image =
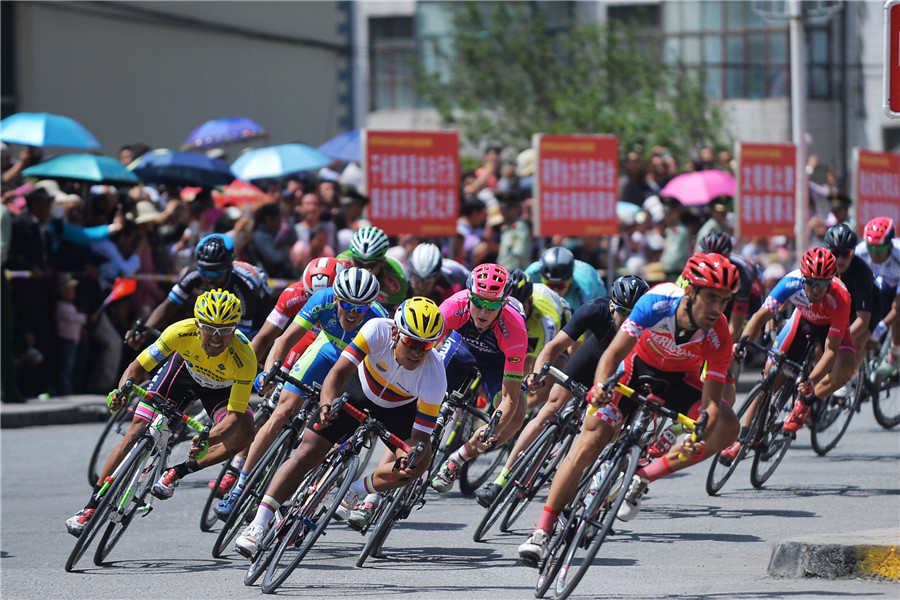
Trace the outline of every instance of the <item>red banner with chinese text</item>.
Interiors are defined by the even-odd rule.
[[[900,154],[877,152],[857,148],[854,152],[855,198],[857,205],[856,217],[858,232],[862,240],[864,226],[874,217],[891,217],[895,223],[900,222]]]
[[[737,178],[736,217],[739,235],[743,238],[754,237],[793,236],[795,224],[795,193],[796,147],[790,143],[763,144],[739,143],[737,152],[739,165]]]
[[[370,221],[390,235],[412,234],[426,237],[455,235],[459,196],[459,146],[458,133],[454,131],[383,131],[365,130],[364,135],[364,170],[366,177],[366,189],[371,200],[367,216]]]
[[[614,211],[618,197],[618,139],[613,135],[556,135],[536,134],[534,144],[537,154],[537,164],[534,187],[535,210],[534,215],[537,233],[542,236],[562,235],[573,236],[612,235],[618,233],[618,220]]]

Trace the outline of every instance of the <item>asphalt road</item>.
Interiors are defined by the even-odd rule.
[[[836,449],[826,458],[817,457],[810,449],[808,431],[803,431],[769,484],[758,491],[749,484],[749,464],[741,466],[718,498],[704,492],[706,464],[652,485],[640,515],[609,539],[573,598],[736,598],[741,600],[783,598],[899,598],[899,584],[863,580],[783,579],[767,577],[766,570],[774,543],[806,534],[843,533],[900,526],[900,431],[884,431],[874,420],[868,403]],[[65,574],[63,566],[75,540],[65,532],[64,521],[87,500],[86,462],[101,425],[85,424],[2,430],[0,590],[4,599],[107,598],[257,598],[261,590],[241,583],[247,562],[232,552],[217,560],[210,553],[215,534],[199,532],[198,521],[210,473],[191,474],[167,502],[159,502],[151,515],[134,523],[110,557],[110,566],[94,567],[90,555],[83,557],[76,572]],[[340,523],[333,525],[278,593],[315,598],[530,598],[537,573],[516,563],[517,549],[535,523],[540,505],[532,505],[511,534],[492,533],[484,543],[473,543],[471,536],[483,509],[455,491],[441,497],[430,491],[428,504],[399,526],[386,541],[387,558],[370,560],[362,570],[353,566],[364,539]]]

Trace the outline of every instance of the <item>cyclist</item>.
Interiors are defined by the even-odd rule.
[[[588,330],[593,334],[574,354],[563,370],[569,376],[586,386],[592,385],[598,361],[633,308],[636,302],[650,288],[642,278],[630,275],[617,278],[611,286],[610,297],[601,297],[588,302],[578,309],[562,330],[544,346],[534,364],[539,368],[548,362],[553,363]],[[553,385],[549,391],[549,399],[536,416],[527,423],[520,434],[504,468],[496,479],[476,492],[476,500],[487,509],[507,482],[511,468],[516,459],[540,434],[548,420],[560,411],[572,397],[568,389],[560,385]],[[530,390],[546,389],[545,383],[534,383],[536,373],[532,372],[526,379]]]
[[[323,460],[334,445],[354,432],[360,424],[344,411],[328,421],[331,401],[344,393],[349,396],[349,403],[383,423],[388,430],[406,438],[409,446],[424,443],[425,451],[412,470],[405,462],[406,453],[399,449],[390,450],[372,474],[352,484],[343,502],[349,523],[361,529],[367,525],[377,501],[377,493],[404,486],[419,477],[429,466],[426,456],[430,456],[430,438],[446,386],[445,370],[440,356],[431,349],[443,333],[444,321],[438,306],[426,298],[413,298],[402,303],[392,319],[379,318],[368,321],[343,351],[325,380],[318,409],[310,420],[299,448],[276,472],[251,524],[246,527],[236,542],[236,550],[244,556],[252,557],[279,506],[292,495],[306,474]],[[352,507],[361,496],[365,500],[349,512],[346,507]]]
[[[690,284],[683,288],[673,283],[658,284],[642,295],[600,359],[589,398],[601,407],[593,417],[588,417],[572,449],[560,465],[535,530],[519,548],[520,559],[527,565],[536,566],[545,554],[560,512],[575,494],[580,475],[599,455],[635,408],[634,402],[617,393],[607,394],[602,386],[624,360],[623,384],[647,374],[667,382],[665,397],[670,408],[687,414],[698,401],[710,417],[702,442],[676,444],[668,454],[639,469],[630,483],[617,517],[627,522],[637,514],[642,497],[649,483],[699,462],[707,454],[724,448],[737,437],[738,423],[730,406],[721,402],[726,372],[732,357],[730,337],[724,311],[738,287],[738,272],[728,259],[720,255],[697,253],[686,262],[683,274]],[[700,369],[705,360],[707,364],[706,381],[700,382]],[[688,458],[684,462],[677,457],[682,451]]]
[[[253,339],[251,344],[258,359],[266,355],[275,339],[282,334],[289,323],[305,304],[310,296],[315,292],[332,286],[337,274],[344,268],[344,264],[334,258],[318,258],[308,264],[300,280],[289,285],[280,295],[276,303],[259,332]],[[322,329],[316,324],[290,351],[285,359],[283,367],[288,370],[314,341]],[[220,497],[225,495],[238,479],[229,471],[224,475],[219,483],[218,493]],[[240,472],[246,460],[247,452],[246,447],[231,460],[236,472]],[[208,482],[211,489],[216,484],[216,480]]]
[[[528,337],[528,344],[524,372],[531,372],[539,351],[544,348],[545,344],[552,340],[571,317],[571,310],[567,302],[546,285],[534,283],[529,275],[518,268],[509,273],[510,297],[515,299],[521,304],[524,315]]]
[[[442,257],[440,250],[435,244],[424,243],[417,246],[412,252],[406,266],[408,282],[407,293],[411,296],[418,296],[427,297],[439,304],[454,294],[464,289],[469,273],[468,269],[456,261]]]
[[[558,246],[549,248],[543,252],[539,260],[529,265],[524,271],[536,281],[539,275],[541,283],[548,286],[568,302],[572,310],[577,310],[581,305],[590,300],[601,296],[605,296],[607,292],[596,271],[587,263],[575,259],[571,251],[563,247]]]
[[[351,239],[350,246],[348,250],[340,254],[338,258],[352,261],[353,266],[369,271],[376,276],[380,287],[380,291],[377,300],[387,308],[392,309],[399,305],[407,297],[407,280],[402,266],[395,260],[387,257],[386,253],[390,245],[388,238],[382,230],[373,226],[358,229]]]
[[[892,219],[885,217],[877,217],[867,223],[864,232],[864,240],[857,245],[856,254],[872,269],[881,297],[881,315],[872,315],[877,324],[873,334],[874,339],[880,339],[889,329],[892,337],[891,351],[877,368],[877,373],[892,374],[900,368],[900,309],[900,240],[895,238],[895,225]]]
[[[850,296],[842,281],[834,279],[837,272],[834,255],[824,247],[815,247],[806,251],[801,258],[800,268],[790,272],[775,285],[761,307],[748,322],[742,339],[753,340],[761,333],[765,324],[788,299],[796,308],[778,335],[772,349],[786,353],[789,360],[802,362],[803,342],[806,334],[824,344],[824,351],[809,375],[809,380],[798,385],[800,396],[783,425],[785,434],[794,434],[804,425],[810,413],[810,409],[820,398],[824,398],[845,384],[851,376],[855,367],[855,350],[848,326],[850,307]],[[755,403],[748,407],[738,440],[721,453],[722,463],[731,464],[749,434],[749,426],[757,408]],[[734,356],[740,357],[742,344],[737,345]]]
[[[489,449],[495,444],[503,444],[518,431],[524,420],[526,404],[521,385],[527,348],[527,333],[523,317],[507,300],[509,294],[508,273],[502,266],[490,262],[475,267],[469,279],[466,291],[459,292],[441,304],[446,329],[452,332],[446,338],[440,352],[447,367],[448,389],[457,390],[470,372],[472,366],[477,365],[482,374],[483,384],[492,408],[503,411],[492,438],[482,439],[486,426],[482,427],[441,465],[430,486],[442,494],[451,489],[462,465]]]
[[[197,268],[187,273],[171,290],[165,300],[155,308],[146,321],[146,326],[157,328],[169,322],[204,291],[221,288],[231,292],[241,301],[242,313],[237,328],[250,338],[261,327],[271,306],[272,292],[265,273],[260,267],[234,260],[235,248],[232,238],[224,234],[211,234],[200,240],[196,248]],[[141,331],[132,336],[130,330],[125,337],[133,348],[141,348],[147,334]]]
[[[151,489],[153,495],[162,499],[171,497],[180,479],[190,473],[231,458],[237,450],[246,446],[253,437],[252,411],[248,407],[253,377],[256,371],[256,358],[248,340],[236,327],[241,315],[241,302],[233,293],[219,289],[200,294],[194,305],[194,318],[182,320],[166,328],[158,339],[141,353],[127,368],[120,379],[120,388],[130,379],[136,380],[156,369],[146,391],[172,402],[183,402],[193,396],[199,399],[215,425],[209,435],[207,449],[192,446],[187,460],[167,470]],[[89,501],[84,508],[65,522],[70,535],[79,536],[94,513],[99,500],[96,495],[105,480],[125,457],[147,426],[158,415],[149,404],[140,402],[128,432],[112,451],[105,464]],[[113,413],[123,407],[117,396],[118,389],[109,394],[108,403]]]
[[[253,387],[258,387],[276,360],[283,359],[292,347],[317,325],[323,329],[314,342],[292,366],[290,372],[291,376],[309,385],[323,382],[343,350],[368,320],[389,315],[375,299],[379,293],[378,283],[374,275],[365,270],[352,267],[339,272],[333,286],[314,293],[300,310],[284,334],[276,340],[266,359],[265,369],[257,377]],[[285,382],[277,406],[268,420],[259,430],[251,443],[247,459],[232,492],[214,508],[215,515],[225,521],[234,508],[249,474],[274,441],[281,430],[299,411],[305,400],[305,394],[294,385]]]

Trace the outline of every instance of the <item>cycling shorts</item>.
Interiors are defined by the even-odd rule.
[[[566,375],[585,386],[589,387],[593,385],[597,366],[603,351],[598,341],[596,336],[590,336],[572,356],[563,370]]]
[[[788,360],[799,363],[804,359],[803,353],[805,349],[804,338],[808,334],[814,339],[824,344],[831,326],[830,324],[815,325],[806,320],[796,309],[785,323],[778,335],[772,349],[784,352]],[[849,327],[845,327],[843,333],[839,351],[855,353],[855,348],[849,331]],[[792,343],[796,340],[800,340],[800,343]]]
[[[876,324],[884,318],[889,313],[893,306],[893,304],[898,292],[898,286],[886,286],[881,288],[876,287],[875,295],[880,297],[880,311],[877,312],[873,310],[872,318],[870,320],[870,325],[873,323]],[[870,330],[874,330],[874,326],[871,325]],[[877,300],[875,303],[877,309]]]
[[[452,331],[447,337],[439,352],[447,372],[447,391],[458,390],[468,378],[473,366],[477,366],[481,374],[482,384],[487,395],[495,408],[501,396],[505,362],[506,358],[503,354],[487,355],[474,352],[466,345],[458,332]]]

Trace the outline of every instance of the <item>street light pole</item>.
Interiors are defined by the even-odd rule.
[[[792,140],[796,148],[795,183],[795,249],[797,258],[806,250],[806,209],[808,205],[806,201],[807,187],[805,134],[806,130],[806,84],[805,41],[801,0],[789,0],[789,27],[790,49],[791,91]]]

